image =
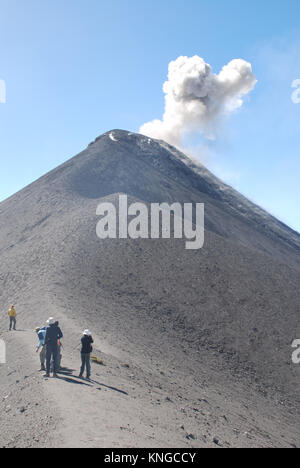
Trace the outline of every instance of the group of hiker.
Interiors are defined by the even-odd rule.
[[[61,369],[62,351],[63,346],[62,345],[63,334],[59,325],[59,322],[52,317],[47,320],[46,326],[34,328],[38,338],[38,344],[35,351],[39,354],[41,366],[41,371],[45,371],[44,377],[49,379],[51,371],[56,378]],[[79,378],[83,378],[83,375],[86,370],[86,379],[89,380],[91,376],[91,367],[90,358],[93,348],[92,349],[93,339],[90,330],[85,330],[82,335],[81,342],[81,366]],[[8,311],[9,321],[9,330],[16,330],[17,316],[15,307],[12,305]]]

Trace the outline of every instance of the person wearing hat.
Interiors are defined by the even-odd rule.
[[[94,342],[91,334],[89,330],[85,330],[83,333],[83,336],[81,340],[82,345],[81,354],[81,358],[82,364],[79,376],[81,379],[86,368],[87,377],[86,375],[87,380],[90,379],[91,373],[90,355],[93,349],[92,346],[93,342]]]
[[[43,377],[50,377],[51,360],[53,357],[53,377],[57,377],[57,364],[58,346],[58,342],[63,336],[61,329],[56,325],[54,318],[50,317],[47,322],[47,326],[45,338],[46,354],[46,373]]]
[[[46,369],[45,365],[46,357],[46,348],[45,343],[46,331],[46,327],[41,327],[43,328],[37,327],[36,327],[35,331],[38,337],[39,343],[38,341],[38,345],[36,349],[36,353],[40,352],[41,371],[45,371]]]
[[[11,331],[13,327],[13,330],[17,330],[16,329],[16,315],[17,317],[16,311],[14,305],[10,305],[12,306],[9,308],[8,314],[10,322],[9,327],[9,331]]]

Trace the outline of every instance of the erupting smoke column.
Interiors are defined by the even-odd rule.
[[[215,139],[216,131],[221,120],[236,109],[242,106],[244,97],[253,90],[257,81],[253,73],[251,64],[241,59],[235,59],[225,66],[218,75],[213,73],[211,66],[198,56],[190,57],[181,56],[169,64],[168,81],[164,82],[163,90],[165,94],[165,112],[162,120],[156,120],[144,124],[140,129],[140,133],[155,138],[164,140],[176,146],[180,146],[184,135],[190,132],[201,132],[206,138]]]

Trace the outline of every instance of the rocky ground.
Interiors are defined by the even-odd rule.
[[[181,447],[299,447],[300,438],[298,409],[286,401],[278,401],[271,395],[265,396],[255,390],[244,387],[240,380],[228,379],[225,374],[217,376],[204,367],[194,370],[189,368],[189,359],[184,352],[182,356],[177,355],[177,364],[155,356],[146,367],[128,356],[120,356],[118,350],[102,352],[99,337],[95,336],[96,348],[93,352],[102,360],[104,365],[92,364],[92,381],[78,379],[80,358],[78,349],[74,349],[75,331],[64,339],[63,368],[58,379],[44,379],[40,373],[38,356],[34,353],[36,339],[33,330],[22,330],[14,332],[5,332],[0,335],[7,342],[8,364],[0,366],[1,393],[0,398],[1,426],[0,447],[154,447],[158,448]]]

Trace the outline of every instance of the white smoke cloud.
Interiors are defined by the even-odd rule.
[[[235,59],[225,66],[218,75],[212,72],[212,67],[197,55],[191,58],[182,56],[169,64],[168,81],[164,82],[163,90],[165,94],[165,111],[162,120],[154,120],[143,125],[139,132],[153,138],[162,139],[173,145],[180,147],[184,136],[191,132],[198,132],[210,139],[215,139],[217,130],[221,121],[227,116],[243,104],[243,98],[253,90],[257,81],[253,73],[251,64],[241,59]]]

